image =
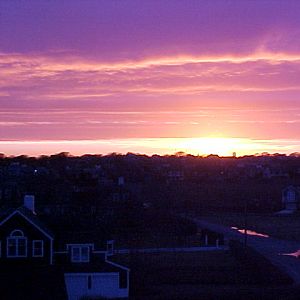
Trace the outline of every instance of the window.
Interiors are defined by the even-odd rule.
[[[72,246],[71,251],[71,258],[72,262],[89,262],[89,246]]]
[[[72,261],[76,261],[74,262],[80,261],[80,254],[81,252],[79,247],[72,247]]]
[[[287,199],[290,203],[291,202],[295,201],[295,192],[291,190],[289,190],[287,194]]]
[[[10,235],[7,239],[7,257],[27,257],[27,238],[26,238],[21,230],[13,230]]]
[[[32,243],[32,256],[35,257],[43,257],[44,255],[44,253],[43,240],[34,240]]]

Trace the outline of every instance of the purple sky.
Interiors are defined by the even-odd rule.
[[[258,151],[283,152],[287,153],[297,151],[300,143],[300,1],[282,0],[191,1],[142,0],[78,1],[0,1],[0,151],[9,154],[39,154],[60,151],[71,151],[76,154],[88,152],[109,152],[140,151],[148,153],[165,153],[183,149],[177,142],[167,147],[169,139],[236,138],[248,145],[241,153],[252,153]],[[198,153],[204,152],[203,144],[199,143]],[[192,150],[187,145],[183,150]]]

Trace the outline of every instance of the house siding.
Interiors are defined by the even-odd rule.
[[[68,295],[68,300],[79,300],[85,296],[96,297],[117,298],[124,298],[128,297],[128,288],[119,288],[119,273],[80,273],[76,274],[72,273],[65,273],[65,279],[66,287]],[[89,275],[91,279],[90,289],[89,286]]]

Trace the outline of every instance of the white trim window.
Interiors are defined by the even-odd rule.
[[[287,195],[287,201],[290,202],[294,202],[296,200],[296,196],[294,191],[292,190],[288,190]]]
[[[44,255],[44,241],[42,240],[33,240],[32,243],[32,257],[43,257]]]
[[[89,246],[83,245],[85,246],[81,246],[79,245],[77,246],[72,246],[71,249],[71,261],[77,263],[85,262],[89,262],[90,258],[89,259],[90,254],[90,250]]]
[[[14,232],[13,230],[8,238],[7,236],[7,257],[27,257],[27,237],[24,236],[24,233],[20,230],[14,230]]]

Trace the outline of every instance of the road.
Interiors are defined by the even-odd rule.
[[[300,255],[297,259],[296,254],[300,247],[300,242],[294,241],[285,240],[281,240],[270,237],[264,237],[260,236],[248,235],[247,242],[248,245],[263,255],[271,261],[275,265],[280,269],[287,274],[293,279],[295,284],[300,284]],[[194,220],[200,228],[206,228],[216,232],[222,233],[226,239],[233,239],[240,240],[242,243],[244,240],[244,234],[239,232],[235,229],[221,225],[208,222],[197,218],[193,218],[193,222]],[[295,253],[295,256],[290,254]]]

